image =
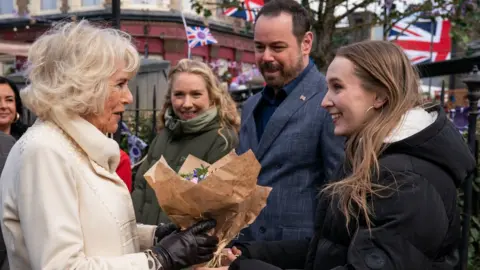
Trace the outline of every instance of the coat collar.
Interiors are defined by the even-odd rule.
[[[95,169],[100,174],[111,173],[115,173],[119,163],[120,157],[120,150],[117,142],[109,138],[89,122],[77,115],[68,115],[62,112],[55,111],[57,112],[52,113],[52,121],[64,131],[85,153]]]

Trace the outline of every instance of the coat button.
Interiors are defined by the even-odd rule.
[[[266,228],[262,226],[261,226],[259,230],[263,235],[266,231]]]

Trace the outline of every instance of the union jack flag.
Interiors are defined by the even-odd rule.
[[[187,30],[186,28],[187,33],[188,43],[190,48],[194,48],[199,46],[203,46],[211,44],[215,44],[219,42],[213,37],[208,27],[195,26],[193,27],[187,26]]]
[[[389,39],[403,48],[413,65],[421,63],[444,61],[450,59],[451,47],[451,42],[450,33],[451,25],[450,21],[439,18],[434,20],[426,19],[418,19],[415,23],[410,23],[416,18],[412,17],[409,17],[395,24],[389,34]]]
[[[264,0],[245,0],[240,2],[241,3],[241,7],[234,7],[228,8],[224,11],[224,15],[232,17],[240,18],[245,20],[251,22],[255,21],[256,15],[261,8],[262,8],[264,4]]]

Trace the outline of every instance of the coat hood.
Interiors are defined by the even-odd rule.
[[[407,112],[402,118],[399,124],[385,140],[388,145],[383,154],[394,153],[407,154],[425,160],[434,164],[446,171],[453,179],[457,187],[465,180],[468,175],[474,171],[476,164],[473,156],[464,138],[447,117],[443,109],[437,105],[426,108],[417,107]]]

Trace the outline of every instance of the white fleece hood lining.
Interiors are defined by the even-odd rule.
[[[393,130],[384,140],[385,143],[392,143],[400,141],[412,136],[418,133],[427,127],[434,123],[438,116],[438,112],[434,111],[429,113],[424,109],[420,107],[415,107],[403,115],[398,125]]]

